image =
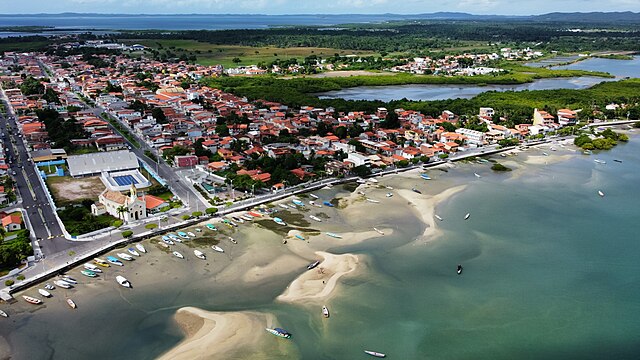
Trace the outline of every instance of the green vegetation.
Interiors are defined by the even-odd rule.
[[[33,250],[32,248],[28,230],[21,230],[16,233],[16,238],[0,243],[0,269],[10,270],[20,265],[22,261],[26,259],[29,256],[33,255]]]
[[[52,109],[43,109],[35,111],[39,120],[44,123],[48,134],[54,148],[63,148],[70,153],[78,147],[71,143],[71,139],[85,138],[89,135],[84,130],[81,125],[76,122],[74,117],[72,117],[68,120],[63,119],[58,112]]]
[[[25,278],[26,277],[22,274],[19,275],[15,278],[20,281],[24,280]]]
[[[85,200],[78,204],[67,205],[64,210],[59,210],[58,213],[67,230],[72,236],[76,236],[84,234],[111,226],[117,219],[110,215],[106,214],[98,216],[93,215],[90,210],[90,207],[93,202],[92,200]]]
[[[214,207],[210,207],[205,210],[205,213],[211,215],[211,214],[215,214],[218,210],[218,209]]]
[[[133,231],[129,230],[125,230],[127,231],[123,231],[122,234],[121,234],[123,238],[128,238],[132,236],[133,235]]]
[[[492,165],[491,169],[495,171],[502,172],[511,171],[513,170],[501,164],[496,162]]]
[[[119,133],[129,141],[134,147],[139,148],[140,148],[140,144],[139,143],[131,133],[127,130],[116,120],[106,113],[102,113],[101,116],[104,120],[108,121],[117,131]]]
[[[7,287],[11,286],[15,284],[14,280],[10,279],[6,280],[5,281],[4,283]]]
[[[599,136],[592,139],[589,135],[583,134],[579,136],[574,139],[574,144],[580,147],[585,150],[608,150],[616,146],[618,141],[625,142],[629,140],[628,136],[625,134],[621,134],[617,133],[610,129],[607,129],[602,132],[595,135]]]
[[[145,225],[145,228],[151,230],[152,230],[158,227],[159,226],[155,223],[149,223]]]
[[[632,60],[634,59],[633,56],[629,55],[615,54],[609,54],[605,55],[594,55],[594,57],[607,59],[616,60]]]

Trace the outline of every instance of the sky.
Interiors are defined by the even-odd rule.
[[[182,14],[186,13],[215,14],[341,14],[349,13],[370,14],[390,13],[403,14],[429,13],[443,11],[466,12],[476,14],[527,15],[555,12],[624,11],[640,12],[640,0],[24,0],[20,1],[10,0],[0,0],[0,13],[10,14],[58,13],[63,12],[141,14]]]

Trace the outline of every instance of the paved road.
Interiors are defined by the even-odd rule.
[[[63,232],[58,222],[53,209],[40,183],[35,166],[30,160],[29,155],[23,141],[19,136],[15,120],[9,109],[8,119],[0,115],[0,131],[2,132],[6,154],[10,166],[9,173],[15,172],[14,178],[16,183],[16,187],[22,201],[22,207],[27,211],[27,215],[33,229],[33,235],[40,240],[39,243],[45,255],[65,251],[75,245],[63,237]],[[6,103],[3,95],[2,101]]]

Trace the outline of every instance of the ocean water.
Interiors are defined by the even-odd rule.
[[[493,174],[486,165],[461,165],[447,173],[434,172],[433,182],[415,181],[423,189],[445,182],[453,185],[468,183],[467,188],[436,208],[445,221],[437,222],[443,233],[431,242],[415,242],[425,227],[406,205],[368,216],[350,216],[338,210],[324,210],[332,216],[332,222],[321,229],[338,232],[348,227],[369,231],[374,226],[395,228],[393,234],[367,242],[328,250],[337,253],[354,253],[364,255],[364,270],[358,276],[343,278],[338,286],[339,295],[328,302],[332,318],[322,319],[317,305],[274,303],[274,299],[297,274],[277,277],[250,287],[216,285],[215,274],[199,273],[195,268],[188,276],[157,269],[162,281],[148,286],[134,282],[135,289],[123,297],[99,283],[91,287],[91,302],[84,300],[81,311],[73,312],[43,308],[0,321],[0,334],[10,341],[14,359],[82,359],[104,357],[115,359],[153,359],[178,343],[183,336],[171,319],[177,307],[194,306],[214,311],[254,310],[275,313],[280,326],[295,334],[290,342],[302,359],[364,359],[363,349],[381,351],[393,359],[538,359],[545,358],[594,359],[637,359],[640,352],[640,274],[638,228],[640,192],[640,142],[637,136],[630,142],[594,156],[574,155],[568,160],[546,165],[516,165],[520,168],[509,174]],[[414,185],[411,180],[387,179],[394,187]],[[259,242],[277,242],[280,236],[261,233]],[[318,193],[322,197],[345,194],[339,189]],[[465,267],[461,277],[455,271],[458,262]],[[594,157],[606,160],[606,166],[593,162]],[[250,233],[240,233],[235,238],[250,238]],[[472,176],[475,170],[483,174],[479,180]],[[472,214],[469,220],[462,220],[466,213]],[[152,266],[167,266],[163,261]],[[598,189],[607,195],[600,198]]]

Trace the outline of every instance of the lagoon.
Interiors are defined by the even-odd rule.
[[[554,67],[551,69],[562,70],[566,69],[573,70],[577,70],[598,71],[607,72],[619,78],[626,77],[636,78],[640,77],[640,56],[634,56],[632,60],[619,60],[600,58],[592,58],[567,65]]]

